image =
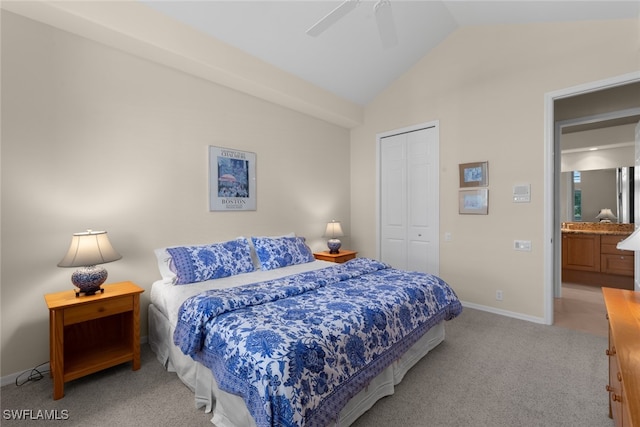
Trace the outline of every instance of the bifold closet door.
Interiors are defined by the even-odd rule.
[[[397,268],[438,274],[439,255],[438,186],[439,161],[437,127],[423,129],[382,138],[380,149],[381,157],[380,174],[381,184],[380,188],[381,260]]]

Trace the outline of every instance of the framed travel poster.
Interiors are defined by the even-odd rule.
[[[209,177],[210,211],[249,211],[256,210],[256,154],[254,153],[219,147],[209,146]]]

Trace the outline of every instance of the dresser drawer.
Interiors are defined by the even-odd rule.
[[[72,307],[66,308],[64,311],[64,326],[68,325],[117,314],[134,310],[133,309],[133,298],[130,296],[122,296],[122,297],[106,299],[103,301],[97,301]]]
[[[606,287],[601,287],[609,322],[609,349],[607,353],[609,361],[609,382],[606,388],[609,392],[610,416],[613,416],[615,427],[640,427],[640,364],[640,340],[637,339],[640,333],[640,292]]]

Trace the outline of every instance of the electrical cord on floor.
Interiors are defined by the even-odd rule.
[[[49,362],[45,362],[38,365],[30,370],[25,371],[17,376],[15,382],[16,386],[21,386],[29,382],[34,381],[38,381],[44,378],[45,374],[49,373],[50,371],[49,369],[45,370],[40,370],[39,368],[47,364]],[[27,373],[28,375],[26,379],[21,380]]]

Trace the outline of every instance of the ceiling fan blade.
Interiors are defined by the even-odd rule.
[[[356,7],[361,0],[346,0],[338,6],[306,31],[307,34],[314,37],[319,35],[337,22]]]
[[[395,24],[392,11],[390,0],[379,0],[374,7],[374,11],[382,44],[384,48],[390,48],[396,46],[398,42]]]

